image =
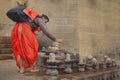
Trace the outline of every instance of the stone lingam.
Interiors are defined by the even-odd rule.
[[[97,59],[91,55],[90,54],[87,58],[86,63],[86,70],[92,70],[99,69],[99,65]]]
[[[71,53],[72,66],[72,68],[75,68],[73,69],[78,68],[79,58],[79,53]]]
[[[64,63],[65,61],[65,67],[64,72],[70,74],[68,73],[72,73],[72,68],[71,70],[72,62],[70,54],[66,54],[66,57]]]
[[[39,52],[38,55],[38,59],[37,57],[36,63],[37,67],[41,68],[42,67],[44,66],[44,61],[43,56],[44,58],[45,54],[44,52]]]
[[[104,63],[105,63],[107,68],[113,67],[112,66],[112,59],[110,57],[106,56],[104,56]]]
[[[80,58],[79,60],[78,67],[78,71],[82,72],[85,71],[85,64],[84,60]]]
[[[55,76],[59,74],[58,70],[57,69],[57,65],[61,62],[58,60],[56,60],[56,55],[54,53],[50,53],[49,58],[47,61],[47,67],[46,74],[51,76]]]
[[[116,61],[115,60],[111,58],[106,55],[105,55],[103,59],[104,59],[100,64],[100,68],[107,68],[116,67],[117,65]]]
[[[53,51],[58,51],[59,49],[59,43],[55,42],[51,45],[53,46],[49,46],[48,49],[48,50]]]
[[[64,63],[65,57],[66,55],[63,53],[59,53],[56,55],[56,59],[62,62],[58,65],[58,69],[61,71],[63,71],[65,67]]]
[[[92,59],[93,69],[99,69],[99,64],[96,58],[94,58]]]
[[[92,55],[88,55],[88,56],[86,60],[86,70],[90,70],[89,71],[93,70],[93,61],[92,63],[93,56]]]
[[[112,66],[115,67],[117,66],[117,62],[113,59],[112,60]]]
[[[78,71],[82,72],[85,71],[85,62],[83,61],[86,61],[82,58],[84,57],[79,54],[75,55],[77,56],[78,62],[77,66],[78,70]]]

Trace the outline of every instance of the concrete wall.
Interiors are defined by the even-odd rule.
[[[118,0],[29,0],[27,5],[34,9],[39,13],[44,13],[49,16],[50,20],[51,21],[47,24],[49,31],[57,37],[60,38],[62,38],[64,42],[61,44],[61,48],[65,48],[65,49],[75,53],[78,52],[82,55],[85,56],[89,54],[101,55],[102,54],[119,54],[120,50],[120,41],[119,43],[120,35],[119,37],[120,29],[120,22],[119,24],[120,18],[120,1]],[[5,15],[4,13],[9,9],[13,7],[17,4],[16,1],[19,1],[19,3],[23,3],[27,0],[4,0],[0,2],[2,9],[0,9],[0,18],[1,16],[0,23],[0,35],[9,36],[10,36],[10,32],[12,28],[13,22],[8,19]],[[43,35],[45,34],[39,33],[42,35],[38,36],[37,36],[39,41],[40,41],[41,46],[47,43],[45,42],[47,41],[51,43],[51,42],[48,38]]]

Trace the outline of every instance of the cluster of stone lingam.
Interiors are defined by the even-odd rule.
[[[117,65],[116,61],[113,59],[107,56],[104,56],[103,58],[104,60],[103,61],[99,61],[94,57],[91,55],[90,55],[84,60],[85,59],[80,60],[78,67],[79,69],[77,70],[81,71],[85,71],[90,70],[88,71],[100,69],[102,68],[105,68],[116,67]]]
[[[108,68],[117,66],[117,64],[115,60],[106,55],[105,54],[104,59],[99,65],[100,67],[104,68]]]
[[[43,65],[47,67],[46,72],[47,75],[58,75],[59,73],[59,71],[63,71],[65,73],[72,73],[75,66],[78,70],[79,71],[85,71],[90,70],[88,71],[95,70],[101,68],[107,68],[111,67],[116,66],[116,64],[115,60],[114,60],[107,56],[104,56],[104,60],[103,62],[99,62],[96,58],[91,55],[88,55],[86,59],[85,57],[84,59],[77,54],[74,55],[68,52],[69,51],[61,50],[59,49],[59,45],[58,43],[54,43],[52,47],[51,45],[48,49],[44,49],[43,47],[42,53],[41,51],[40,55],[42,58],[40,59],[44,59],[43,62],[42,66]]]

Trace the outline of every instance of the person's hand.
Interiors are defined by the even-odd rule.
[[[37,35],[40,33],[38,31],[34,31],[34,34]]]
[[[40,28],[39,27],[33,31],[35,35],[38,35],[40,31]]]
[[[62,43],[62,39],[56,39],[56,41],[54,42],[61,43]]]

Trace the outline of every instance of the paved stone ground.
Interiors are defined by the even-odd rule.
[[[63,74],[65,75],[61,74],[58,76],[52,76],[54,77],[44,75],[44,73],[46,72],[42,71],[35,73],[26,72],[25,74],[21,74],[19,73],[17,68],[15,64],[15,61],[13,60],[0,60],[0,80],[80,80],[80,77],[84,77],[97,75],[95,74],[98,73],[96,74],[100,73],[101,75],[101,72],[98,72],[94,73],[96,72],[91,72],[79,73],[79,72],[71,74]],[[116,80],[120,80],[120,79],[113,79]],[[89,79],[84,79],[87,80]]]

